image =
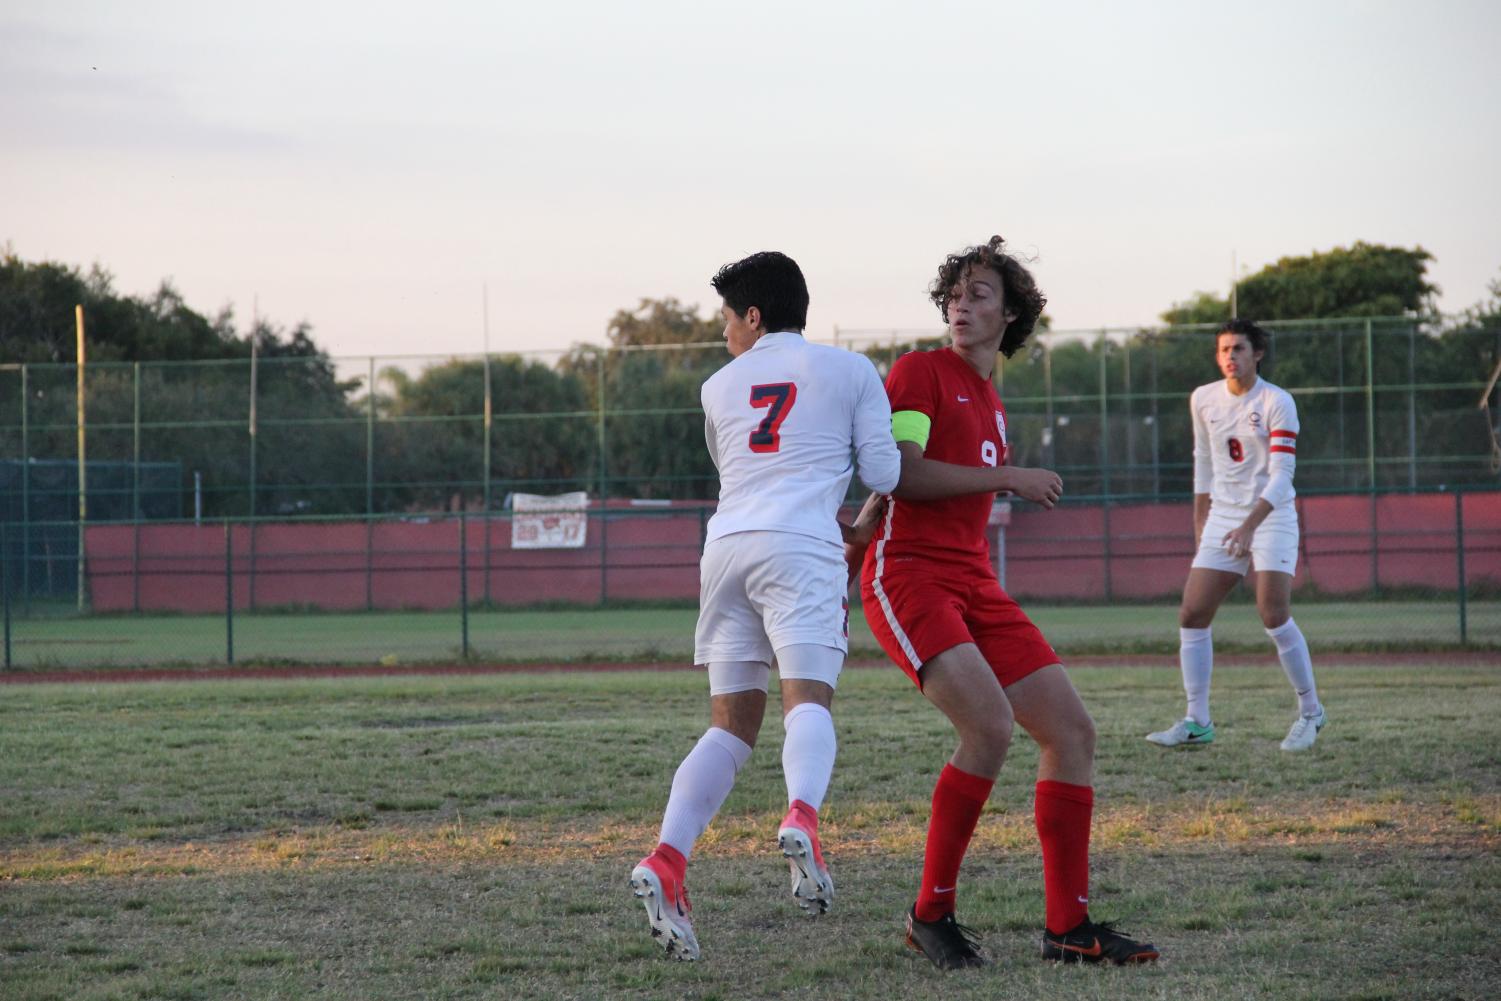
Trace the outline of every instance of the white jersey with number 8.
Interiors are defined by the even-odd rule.
[[[1225,515],[1227,509],[1247,513],[1258,499],[1265,499],[1274,509],[1269,519],[1295,518],[1292,503],[1295,496],[1293,481],[1299,424],[1295,404],[1289,393],[1261,378],[1250,390],[1239,396],[1232,395],[1225,380],[1199,386],[1190,397],[1194,432],[1194,493],[1210,495],[1212,511]]]
[[[871,361],[866,356],[829,346],[809,344],[799,332],[765,333],[749,350],[723,367],[703,384],[701,398],[706,417],[706,441],[720,476],[719,505],[707,526],[706,543],[729,534],[748,531],[790,532],[839,545],[841,538],[836,519],[858,459],[859,478],[871,491],[890,492],[900,476],[900,456],[891,433],[891,411],[886,391]]]

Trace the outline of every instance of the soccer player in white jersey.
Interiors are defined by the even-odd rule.
[[[1258,368],[1267,346],[1267,333],[1253,323],[1240,319],[1227,322],[1216,335],[1217,362],[1226,379],[1198,387],[1190,397],[1194,435],[1194,517],[1197,549],[1184,590],[1180,612],[1180,664],[1187,701],[1187,716],[1167,729],[1149,734],[1147,740],[1166,747],[1209,744],[1216,736],[1208,707],[1213,655],[1211,624],[1218,607],[1249,570],[1253,572],[1257,609],[1300,704],[1298,715],[1280,746],[1285,752],[1311,749],[1326,719],[1316,688],[1308,646],[1289,611],[1299,538],[1293,481],[1299,424],[1294,400],[1287,392],[1259,377]]]
[[[848,584],[843,544],[870,541],[882,511],[874,510],[850,527],[836,519],[856,463],[861,481],[873,491],[890,492],[898,482],[902,462],[892,434],[889,400],[873,364],[864,355],[807,343],[802,336],[809,298],[802,272],[789,256],[765,251],[721,268],[711,283],[723,300],[724,333],[732,360],[702,385],[707,444],[720,476],[719,504],[706,530],[694,663],[708,669],[711,725],[676,770],[656,847],[630,874],[634,894],[644,902],[652,932],[673,959],[692,960],[700,956],[683,879],[693,845],[723,804],[755,743],[767,703],[770,663],[775,655],[779,671],[785,733],[782,757],[789,808],[777,838],[790,867],[792,892],[800,907],[814,915],[829,909],[834,890],[818,837],[818,815],[832,775],[837,743],[829,707],[847,650]]]

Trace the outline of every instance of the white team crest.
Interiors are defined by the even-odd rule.
[[[1007,445],[1005,415],[1001,412],[996,410],[995,416],[1001,444]]]

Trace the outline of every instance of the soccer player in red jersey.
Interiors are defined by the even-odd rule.
[[[1027,269],[996,238],[945,258],[929,293],[948,323],[949,346],[906,354],[895,363],[886,381],[903,469],[875,538],[863,555],[862,590],[865,617],[885,651],[953,725],[960,741],[935,786],[920,892],[907,918],[908,943],[943,969],[985,964],[974,934],[954,919],[959,867],[1006,755],[1015,722],[1021,724],[1041,749],[1034,811],[1042,849],[1046,906],[1042,956],[1051,960],[1126,963],[1155,960],[1159,951],[1089,919],[1089,839],[1093,800],[1094,724],[1051,645],[996,580],[984,532],[996,491],[1008,491],[1050,510],[1060,498],[1063,483],[1054,471],[1008,466],[1005,410],[990,380],[998,353],[1011,356],[1028,339],[1046,302]],[[848,546],[847,558],[859,559],[859,546]]]

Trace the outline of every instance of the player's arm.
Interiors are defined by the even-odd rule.
[[[852,359],[856,389],[851,434],[860,481],[871,490],[881,494],[889,493],[898,481],[901,461],[893,438],[891,405],[885,389],[873,364],[865,356],[853,355]]]
[[[899,500],[934,500],[969,494],[1009,491],[1049,509],[1056,504],[1062,489],[1061,478],[1053,471],[1005,466],[965,466],[925,458],[935,404],[943,392],[931,364],[920,351],[901,357],[893,366],[886,386],[891,402],[891,431],[900,452],[900,477],[891,494]]]
[[[840,528],[845,546],[845,557],[848,569],[848,583],[852,584],[859,572],[869,545],[876,533],[887,509],[888,498],[880,493],[872,492],[850,526],[840,522]]]
[[[1290,396],[1279,394],[1274,397],[1267,414],[1268,440],[1268,481],[1260,497],[1272,508],[1286,507],[1296,497],[1293,485],[1299,425],[1295,406]]]
[[[1213,479],[1213,468],[1210,441],[1206,423],[1198,405],[1198,390],[1190,398],[1191,421],[1193,430],[1193,478],[1194,500],[1193,511],[1195,548],[1201,543],[1202,535],[1211,507],[1211,495]]]
[[[1249,553],[1252,539],[1257,528],[1275,508],[1263,498],[1257,499],[1250,512],[1244,521],[1225,535],[1221,544],[1231,556],[1240,557]]]
[[[720,469],[720,461],[718,451],[717,434],[711,417],[706,415],[705,422],[705,439],[708,452],[716,470]]]
[[[893,494],[898,500],[932,500],[977,493],[1009,492],[1049,509],[1055,506],[1062,494],[1062,478],[1051,470],[1010,466],[966,466],[929,459],[923,455],[923,445],[913,440],[904,440],[898,435],[898,446],[901,456],[901,475]]]

